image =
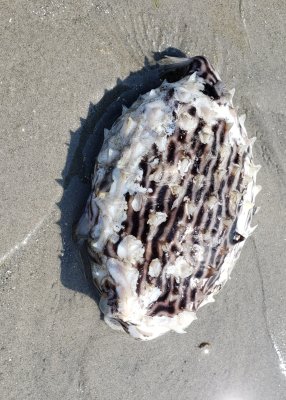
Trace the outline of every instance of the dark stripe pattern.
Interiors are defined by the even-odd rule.
[[[199,116],[196,104],[179,104],[180,112],[187,112],[196,122],[196,126],[192,131],[182,130],[177,122],[178,115],[178,103],[175,99],[174,89],[170,88],[165,92],[164,101],[171,106],[175,129],[169,137],[165,152],[160,153],[155,144],[149,152],[139,163],[142,173],[141,186],[150,189],[145,195],[140,211],[133,211],[132,204],[135,195],[126,194],[127,207],[127,216],[123,229],[119,232],[120,240],[127,235],[132,235],[141,240],[145,247],[144,262],[137,265],[139,276],[137,284],[137,295],[144,293],[146,285],[155,285],[161,289],[162,295],[149,307],[148,316],[173,316],[187,308],[195,311],[213,290],[220,275],[221,268],[227,255],[235,245],[246,238],[236,233],[237,215],[246,186],[243,181],[244,173],[244,163],[247,153],[241,153],[240,147],[235,143],[231,146],[226,144],[229,128],[224,120],[218,120],[210,127],[212,134],[206,143],[202,142],[202,134],[208,123]],[[209,65],[201,56],[193,66],[206,81],[203,93],[215,101],[220,100],[220,94],[217,90],[218,79]],[[174,264],[179,255],[184,256],[193,269],[192,275],[180,279],[166,273],[168,266]],[[190,164],[187,172],[179,178],[179,195],[172,183],[174,168],[179,177],[178,164],[188,157]],[[165,212],[168,218],[153,231],[147,221],[152,212]],[[151,261],[158,258],[161,264],[161,273],[156,278],[148,274]],[[108,243],[105,249],[105,256],[116,258],[116,244]],[[157,183],[149,177],[164,165],[161,181]],[[155,158],[160,160],[158,165],[152,166]],[[190,284],[195,279],[195,287]],[[198,257],[197,251],[203,253]]]

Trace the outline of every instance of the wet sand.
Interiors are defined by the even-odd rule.
[[[1,103],[0,148],[0,204],[1,226],[0,257],[1,306],[0,319],[0,397],[4,399],[117,399],[272,400],[284,400],[286,396],[286,274],[285,270],[286,222],[286,146],[285,97],[286,4],[280,1],[266,2],[193,0],[124,1],[70,1],[61,0],[18,2],[5,0],[0,4],[0,89]],[[129,104],[137,94],[156,82],[156,74],[148,65],[165,49],[174,54],[180,51],[190,56],[202,54],[208,57],[229,89],[236,87],[234,102],[247,115],[246,126],[250,137],[257,136],[254,152],[255,161],[262,165],[257,182],[264,187],[256,201],[262,209],[255,218],[258,227],[253,237],[249,239],[226,287],[216,298],[216,302],[203,308],[185,335],[169,334],[152,342],[142,343],[111,330],[100,318],[93,288],[85,279],[78,252],[72,240],[71,227],[80,214],[89,190],[89,179],[94,159],[102,141],[102,128],[109,125],[119,112],[122,103]],[[210,342],[209,354],[205,354],[198,346],[203,342]]]

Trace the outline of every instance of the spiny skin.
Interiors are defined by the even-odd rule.
[[[231,101],[232,93],[223,93],[220,78],[203,56],[190,59],[172,59],[176,64],[170,67],[171,72],[180,71],[182,78],[172,83],[164,82],[160,87],[139,98],[129,110],[124,110],[122,115],[107,134],[95,170],[92,191],[85,212],[78,226],[78,235],[87,235],[87,249],[92,266],[94,282],[102,294],[101,307],[109,324],[119,326],[136,338],[144,340],[152,339],[170,330],[181,332],[196,318],[195,313],[199,307],[211,301],[227,280],[247,237],[253,232],[250,223],[255,210],[254,201],[260,187],[255,186],[257,169],[252,160],[252,140],[248,140],[242,119],[238,119]]]

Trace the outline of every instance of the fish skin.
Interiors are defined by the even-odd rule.
[[[128,109],[124,108],[122,114],[109,131],[105,130],[105,139],[96,163],[91,192],[85,211],[76,229],[76,234],[81,242],[88,271],[101,295],[100,306],[107,323],[115,329],[122,329],[137,339],[150,340],[171,330],[182,334],[196,317],[196,311],[205,304],[211,302],[227,281],[246,239],[254,231],[250,225],[255,209],[255,197],[259,190],[256,184],[256,175],[260,167],[253,164],[252,147],[255,139],[248,139],[244,124],[244,117],[238,117],[232,102],[234,90],[227,92],[218,75],[205,57],[199,56],[187,59],[167,58],[162,67],[162,74],[166,79],[159,88],[154,89],[142,96]]]

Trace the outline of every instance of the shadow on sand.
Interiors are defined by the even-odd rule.
[[[116,86],[112,89],[106,92],[97,104],[90,103],[88,109],[86,118],[81,118],[79,128],[74,132],[70,131],[71,137],[65,166],[62,172],[62,178],[57,182],[62,185],[64,190],[63,195],[58,205],[61,212],[59,223],[61,230],[63,252],[61,259],[61,282],[65,287],[85,294],[98,301],[97,293],[91,281],[85,277],[83,265],[77,245],[74,241],[72,233],[74,224],[79,220],[90,192],[94,164],[103,142],[103,134],[104,128],[109,129],[121,113],[123,104],[128,108],[139,96],[162,84],[162,76],[160,77],[158,65],[150,65],[149,61],[145,59],[144,67],[140,71],[130,73],[128,77],[122,81],[118,79]],[[154,60],[158,61],[166,55],[171,56],[186,57],[179,49],[169,48],[159,53],[154,53]]]

